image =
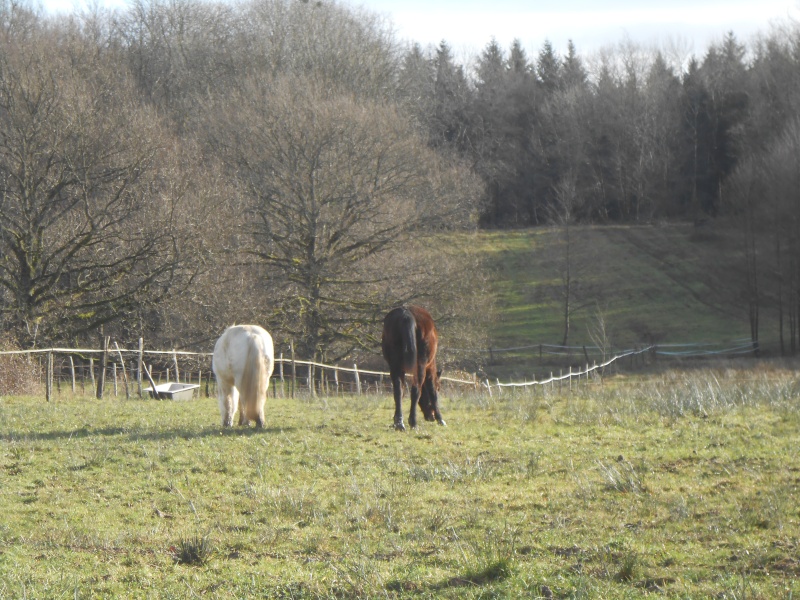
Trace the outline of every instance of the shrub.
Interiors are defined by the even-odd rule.
[[[19,350],[8,342],[0,341],[0,395],[32,395],[36,393],[41,379],[41,369],[39,363],[32,358],[30,354],[2,354],[4,352]]]

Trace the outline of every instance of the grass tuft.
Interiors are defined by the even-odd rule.
[[[482,585],[486,583],[501,581],[510,578],[513,574],[513,564],[510,558],[501,558],[489,564],[483,569],[471,574],[469,578],[472,582],[478,585]]]
[[[640,474],[631,463],[620,457],[615,464],[598,461],[599,468],[606,483],[607,489],[625,493],[630,493],[639,494],[645,491],[645,487]]]
[[[613,576],[614,581],[621,582],[633,582],[637,577],[639,564],[637,556],[633,553],[626,553],[622,558],[619,568]]]
[[[174,560],[179,564],[195,566],[201,566],[206,564],[211,558],[215,552],[211,542],[207,536],[196,535],[189,538],[182,539],[178,544],[174,551]]]
[[[463,576],[451,578],[445,587],[454,587],[466,585],[484,586],[492,583],[496,583],[510,578],[514,572],[512,559],[508,558],[501,558],[491,562],[485,566],[467,571]]]

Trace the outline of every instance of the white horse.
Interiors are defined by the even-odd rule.
[[[273,341],[269,333],[258,325],[235,325],[226,329],[215,344],[212,365],[217,384],[219,406],[223,427],[230,427],[233,423],[233,417],[239,407],[239,424],[247,427],[252,419],[260,429],[264,426],[264,409],[269,381],[274,365]]]

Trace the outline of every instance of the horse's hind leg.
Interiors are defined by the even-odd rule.
[[[409,423],[412,428],[416,428],[416,409],[419,401],[422,388],[426,383],[426,376],[425,367],[423,362],[418,362],[416,369],[416,373],[411,388],[411,397],[410,406]]]
[[[394,428],[399,431],[405,430],[405,426],[403,422],[402,407],[401,408],[402,400],[402,388],[404,381],[404,374],[397,374],[393,373],[391,376],[395,404],[394,423]]]
[[[432,378],[428,377],[424,385],[424,393],[426,393],[429,401],[433,410],[433,416],[439,425],[446,426],[446,423],[443,419],[438,406],[438,394],[434,384]]]
[[[421,389],[419,386],[413,385],[411,387],[411,409],[408,414],[408,423],[412,429],[417,429],[417,405],[419,401]]]
[[[222,418],[222,423],[223,427],[231,427],[233,423],[233,418],[238,406],[238,390],[233,386],[232,382],[221,380],[218,384],[218,399],[219,407]]]
[[[264,411],[265,403],[265,399],[263,400],[259,400],[257,404],[254,417],[255,421],[256,428],[263,429],[265,425],[265,415]]]
[[[417,404],[419,400],[420,396],[420,388],[416,385],[412,385],[410,395],[410,402],[409,424],[413,430],[417,427],[416,418],[416,412]]]

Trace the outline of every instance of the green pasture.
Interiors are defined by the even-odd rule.
[[[797,381],[792,370],[763,368],[740,371],[731,368],[637,379],[616,377],[572,387],[484,392],[444,390],[442,409],[448,428],[424,422],[418,430],[400,433],[391,430],[392,402],[388,395],[268,399],[266,430],[221,429],[215,400],[203,397],[190,402],[82,398],[63,394],[48,404],[39,397],[0,397],[0,598],[640,598],[792,598],[800,595],[800,422]]]
[[[490,338],[493,349],[524,347],[533,344],[561,344],[564,332],[564,278],[568,245],[571,285],[571,327],[568,346],[594,346],[600,317],[604,322],[608,347],[612,355],[620,350],[659,344],[717,343],[721,347],[750,336],[747,306],[742,296],[741,251],[733,234],[699,229],[691,225],[674,224],[659,226],[572,226],[567,245],[564,229],[544,228],[479,233],[475,242],[490,272],[498,319],[491,327]],[[489,376],[529,378],[533,369],[545,373],[553,363],[533,349],[521,352],[499,352],[485,365]],[[769,307],[763,308],[761,340],[767,350],[777,341],[777,321]],[[582,359],[578,350],[574,362]]]

